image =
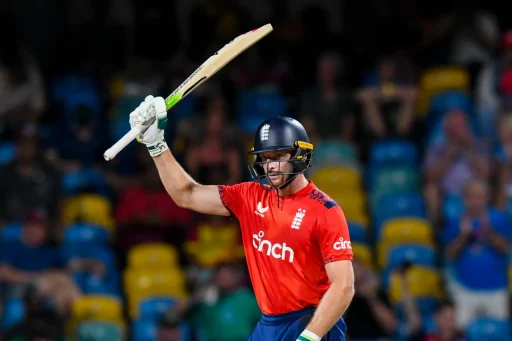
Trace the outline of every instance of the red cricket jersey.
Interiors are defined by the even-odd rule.
[[[291,196],[279,199],[275,190],[265,190],[258,182],[248,182],[230,186],[219,186],[219,191],[222,202],[231,213],[239,219],[249,272],[258,303],[263,313],[268,315],[283,314],[310,306],[317,306],[330,284],[324,267],[325,263],[343,260],[352,260],[353,256],[347,223],[341,208],[333,200],[323,193],[310,181],[308,186]]]

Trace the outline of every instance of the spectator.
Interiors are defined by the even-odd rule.
[[[410,310],[406,312],[406,318],[408,322],[409,334],[408,341],[464,341],[465,339],[462,332],[457,329],[455,321],[455,308],[453,303],[447,299],[443,301],[439,302],[434,311],[433,315],[435,326],[435,330],[431,332],[427,332],[421,325],[421,318],[416,307],[412,311]]]
[[[261,313],[254,296],[249,290],[241,288],[240,284],[243,278],[241,270],[233,264],[223,263],[217,268],[212,285],[198,290],[194,297],[179,304],[176,308],[169,312],[168,317],[176,321],[184,318],[190,322],[194,330],[201,331],[205,341],[223,340],[238,341],[246,341],[261,317]]]
[[[317,64],[317,85],[313,88],[307,91],[302,95],[299,110],[299,115],[309,134],[312,138],[317,140],[338,139],[348,142],[353,142],[355,128],[354,105],[351,91],[339,83],[343,79],[344,67],[343,62],[337,54],[333,52],[328,52],[319,57]]]
[[[494,174],[497,180],[495,184],[495,202],[497,207],[504,210],[508,208],[509,201],[512,196],[512,176],[510,167],[512,159],[512,111],[508,111],[498,119],[498,128],[499,132],[498,136],[499,140],[494,151]]]
[[[488,189],[486,184],[478,180],[469,180],[464,189],[464,196],[465,208],[463,214],[457,219],[448,223],[443,232],[443,240],[447,259],[452,263],[453,271],[450,286],[455,304],[457,324],[459,328],[465,328],[471,320],[481,315],[502,319],[507,319],[509,315],[508,290],[508,255],[510,248],[509,240],[510,236],[509,227],[504,214],[488,206]]]
[[[490,159],[488,153],[485,143],[481,142],[472,134],[468,119],[465,113],[456,110],[448,113],[444,119],[443,124],[445,140],[434,144],[429,147],[426,154],[424,167],[426,179],[425,193],[427,206],[431,218],[436,222],[440,219],[440,204],[442,199],[445,194],[459,195],[465,183],[473,177],[478,177],[483,179],[487,179],[490,171],[489,164]]]
[[[365,125],[364,130],[371,139],[377,139],[393,137],[401,137],[406,138],[413,137],[415,121],[415,106],[417,98],[417,86],[401,75],[397,63],[393,57],[382,57],[377,64],[376,71],[368,74],[363,82],[362,89],[357,92],[356,97],[362,107],[363,114]]]
[[[507,99],[507,92],[509,96],[512,92],[510,82],[511,76],[505,73],[512,68],[512,29],[507,31],[502,35],[501,44],[502,50],[498,58],[487,64],[479,74],[476,83],[475,99],[478,116],[481,123],[487,136],[494,137],[494,127],[496,114],[502,105],[503,99]]]
[[[479,9],[472,4],[466,3],[456,17],[454,24],[457,28],[454,33],[451,49],[451,61],[455,64],[467,68],[471,75],[471,84],[474,85],[475,75],[480,71],[482,66],[492,61],[494,51],[499,40],[499,29],[497,19],[493,13]]]
[[[48,232],[48,221],[43,210],[34,210],[27,216],[22,228],[21,239],[4,245],[0,251],[0,278],[8,284],[8,295],[19,295],[29,286],[34,285],[40,295],[49,298],[59,312],[64,313],[68,311],[71,303],[81,295],[80,291],[64,271],[61,257],[58,249],[49,243]]]
[[[39,154],[40,151],[38,145],[39,139],[34,126],[26,126],[21,132],[16,144],[17,150],[15,159],[1,169],[0,167],[0,193],[2,193],[2,199],[0,202],[0,224],[15,221],[22,221],[27,215],[31,207],[40,207],[45,209],[51,218],[55,218],[58,214],[57,211],[60,199],[60,182],[59,173],[56,171],[42,159]]]
[[[45,107],[46,102],[45,95],[44,82],[36,61],[26,48],[20,42],[21,40],[15,29],[15,25],[10,17],[2,13],[1,18],[0,40],[3,42],[0,46],[0,101],[2,105],[0,109],[0,119],[12,122],[16,124],[24,122],[33,122],[41,114]]]
[[[379,281],[375,274],[358,260],[353,260],[356,292],[349,307],[346,312],[344,318],[349,328],[347,332],[351,340],[356,340],[386,338],[391,338],[397,329],[398,322],[387,296],[385,292],[381,289]]]
[[[62,131],[60,136],[56,136],[52,138],[53,142],[46,152],[46,156],[51,163],[57,167],[62,173],[72,173],[84,169],[93,167],[104,161],[103,156],[103,151],[110,147],[110,141],[105,138],[109,134],[99,134],[98,128],[99,124],[96,119],[92,110],[86,105],[79,105],[74,112],[74,120],[69,128]]]
[[[166,191],[159,179],[158,172],[154,167],[147,167],[144,171],[141,180],[135,185],[125,190],[121,194],[116,209],[116,220],[119,225],[118,240],[121,250],[126,251],[133,246],[144,242],[155,241],[162,241],[167,233],[176,233],[185,236],[185,233],[179,232],[189,225],[192,218],[191,211],[178,207]]]
[[[191,126],[196,129],[191,130],[190,143],[185,154],[185,166],[192,177],[198,181],[205,184],[216,184],[221,183],[234,184],[242,181],[241,156],[239,151],[235,146],[240,145],[236,134],[236,130],[227,120],[227,105],[222,97],[218,96],[214,96],[207,101],[204,123]]]

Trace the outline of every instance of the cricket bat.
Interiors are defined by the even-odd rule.
[[[165,100],[167,112],[168,111],[203,83],[210,78],[232,60],[247,49],[267,35],[273,30],[271,23],[241,35],[235,38],[209,58],[200,66],[175,90]],[[141,126],[131,130],[127,133],[109,149],[104,152],[104,157],[107,161],[111,160],[140,134],[142,133],[144,128]]]

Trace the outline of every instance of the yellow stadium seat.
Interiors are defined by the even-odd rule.
[[[442,280],[438,271],[430,268],[419,266],[412,266],[407,272],[406,277],[409,291],[413,297],[427,297],[439,299],[443,297]],[[402,281],[399,274],[395,272],[391,274],[389,292],[389,296],[393,304],[398,303],[402,297]]]
[[[81,321],[90,320],[110,322],[118,322],[123,320],[123,311],[122,302],[118,299],[112,296],[96,295],[88,295],[82,297],[74,302],[72,306],[72,319],[77,322]]]
[[[330,196],[329,192],[352,191],[362,189],[362,178],[359,172],[353,168],[345,167],[324,167],[314,172],[311,177],[312,181],[323,191]]]
[[[185,278],[184,273],[179,269],[175,268],[167,271],[158,270],[140,271],[127,269],[124,274],[125,291],[127,295],[130,315],[132,317],[138,316],[138,306],[141,300],[153,296],[170,296],[178,298],[183,298],[187,296]]]
[[[138,245],[131,249],[128,254],[128,267],[132,269],[154,269],[163,268],[167,269],[178,265],[178,254],[175,248],[170,245],[163,243],[148,243]]]
[[[344,209],[344,213],[346,220],[360,225],[365,227],[369,225],[370,219],[366,211],[362,212],[353,211],[347,210]]]
[[[350,191],[344,190],[346,191],[325,191],[326,195],[327,194],[340,205],[344,212],[350,211],[351,212],[362,212],[360,213],[366,212],[366,202],[365,193],[361,190],[354,190]]]
[[[395,244],[412,243],[424,244],[434,246],[434,234],[433,229],[429,222],[423,219],[407,218],[397,218],[386,221],[382,227],[381,241],[385,243],[392,242]]]
[[[372,254],[370,249],[369,246],[361,243],[353,243],[351,244],[354,257],[354,259],[359,259],[363,264],[369,268],[373,268]]]
[[[378,264],[381,268],[385,268],[388,253],[391,248],[397,245],[404,244],[416,244],[427,245],[435,248],[434,232],[430,224],[426,220],[411,218],[396,218],[388,221],[382,226],[382,234],[377,246],[377,260]]]
[[[470,87],[470,75],[465,69],[458,67],[450,66],[438,67],[425,71],[421,77],[420,84],[420,93],[417,108],[418,113],[423,114],[427,112],[431,98],[444,90],[452,90],[469,91]]]
[[[198,231],[197,240],[190,241],[186,243],[185,248],[188,254],[194,257],[199,264],[208,267],[214,266],[220,262],[240,259],[240,252],[241,244],[239,236],[239,229],[237,225],[232,224],[228,224],[216,227],[206,223],[198,225]]]
[[[112,206],[108,199],[100,195],[94,194],[82,194],[71,197],[64,204],[63,217],[63,222],[66,226],[72,224],[78,221],[82,221],[104,227],[108,229],[113,229],[115,226],[115,222],[112,211]]]

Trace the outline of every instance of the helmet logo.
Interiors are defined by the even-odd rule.
[[[264,141],[268,140],[269,134],[270,125],[269,124],[265,124],[261,129],[260,134],[260,138],[263,142]]]

